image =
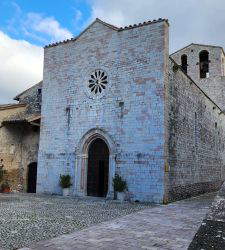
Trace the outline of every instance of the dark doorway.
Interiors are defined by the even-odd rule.
[[[108,183],[109,161],[109,150],[107,144],[101,139],[99,138],[94,140],[91,144],[89,148],[88,157],[88,163],[87,184],[87,195],[89,196],[106,197],[108,190]]]
[[[37,173],[37,164],[38,163],[34,162],[28,165],[28,181],[27,192],[30,193],[36,193],[36,189]]]

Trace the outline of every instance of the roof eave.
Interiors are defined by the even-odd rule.
[[[16,103],[14,104],[12,104],[4,107],[0,107],[0,112],[1,110],[14,109],[12,108],[26,107],[27,105],[28,104],[24,104],[20,103],[22,104],[18,103],[19,104]]]
[[[169,27],[169,24],[168,19],[164,19],[160,18],[156,20],[150,21],[145,22],[137,24],[127,26],[118,28],[118,27],[115,26],[105,22],[97,18],[96,17],[95,21],[94,21],[77,36],[77,37],[69,39],[59,42],[54,43],[44,46],[44,49],[57,46],[63,44],[70,42],[75,41],[88,29],[95,23],[97,22],[101,23],[106,26],[114,30],[119,32],[122,31],[126,30],[140,27],[161,22],[166,22]]]
[[[43,80],[35,84],[29,88],[25,90],[13,98],[13,100],[19,101],[20,100],[20,96],[22,95],[31,89],[39,84],[40,84],[44,81]]]
[[[225,56],[225,53],[223,47],[214,45],[199,44],[197,43],[192,43],[188,45],[172,53],[170,56],[172,56],[177,53],[193,45],[198,46],[202,46],[216,48],[220,48]]]

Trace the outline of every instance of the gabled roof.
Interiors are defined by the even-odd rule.
[[[192,43],[178,50],[171,54],[171,56],[187,48],[191,46],[202,46],[216,48],[220,48],[225,56],[225,53],[223,47],[214,45],[210,45],[202,44]]]
[[[12,109],[15,108],[24,107],[27,105],[25,104],[21,104],[14,103],[10,104],[1,104],[0,106],[0,110]]]
[[[4,120],[2,122],[3,125],[11,123],[29,123],[37,121],[41,119],[41,113],[30,114],[26,108],[25,110],[18,112],[14,114],[8,116],[4,118]]]
[[[19,94],[15,97],[12,99],[19,101],[20,97],[28,91],[40,84],[40,85],[44,82],[42,81],[41,81],[36,84],[27,89],[26,90]]]
[[[85,29],[85,30],[80,33],[77,37],[73,38],[58,42],[47,45],[43,48],[47,48],[56,46],[60,44],[67,43],[71,41],[75,41],[88,29],[94,24],[97,22],[98,22],[114,30],[119,32],[122,31],[139,27],[160,22],[166,22],[168,25],[168,19],[164,19],[160,18],[158,20],[146,21],[142,23],[131,25],[119,28],[115,26],[105,22],[97,18]]]
[[[116,31],[120,30],[119,29],[119,28],[103,21],[97,18],[96,17],[95,21],[94,21],[86,28],[75,38],[70,39],[73,41],[76,40],[83,34],[91,27],[96,23],[100,23],[107,27],[112,29]],[[58,42],[60,43],[64,43],[64,41],[62,42]],[[66,41],[68,41],[67,39]]]
[[[119,28],[115,26],[110,24],[103,21],[98,18],[97,17],[93,23],[92,21],[92,24],[88,26],[85,30],[87,29],[95,23],[98,22],[112,29],[116,30],[120,29]]]

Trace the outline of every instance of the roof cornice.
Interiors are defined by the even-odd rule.
[[[214,45],[199,44],[197,43],[192,43],[188,45],[172,53],[170,56],[172,56],[177,53],[191,46],[201,46],[215,48],[220,48],[225,56],[225,53],[223,47]]]
[[[13,100],[19,101],[21,95],[25,94],[26,92],[38,85],[43,83],[43,81],[41,81],[35,84],[29,88],[25,90],[19,94],[15,97],[14,96]]]
[[[0,111],[5,110],[17,108],[21,107],[25,107],[28,105],[26,104],[18,104],[14,103],[16,104],[10,104],[0,105]]]
[[[160,18],[156,20],[148,21],[146,21],[142,23],[131,25],[119,28],[115,26],[110,24],[103,21],[98,18],[96,18],[94,22],[93,22],[86,28],[76,37],[62,41],[61,41],[47,45],[44,48],[54,47],[59,45],[74,41],[75,41],[88,29],[95,23],[98,22],[114,30],[119,32],[144,26],[161,22],[165,22],[169,25],[168,19],[164,19]]]

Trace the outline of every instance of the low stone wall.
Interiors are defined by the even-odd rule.
[[[218,191],[220,188],[223,182],[221,181],[213,181],[211,182],[206,182],[200,183],[188,184],[183,186],[179,186],[173,187],[172,188],[169,192],[169,202],[185,199],[190,197],[200,195],[205,193],[210,192]]]

